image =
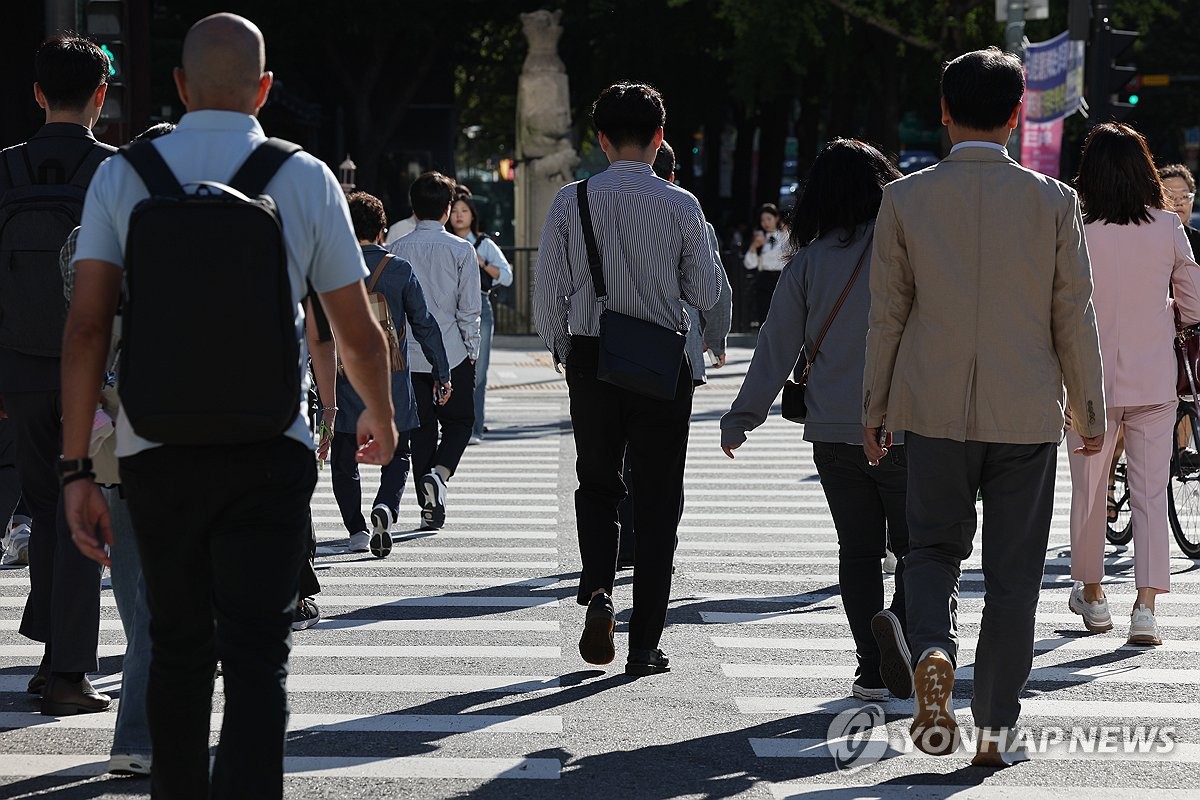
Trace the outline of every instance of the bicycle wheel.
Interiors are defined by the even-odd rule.
[[[1190,425],[1190,434],[1187,438],[1192,447],[1180,447],[1177,436],[1172,458],[1170,483],[1168,489],[1168,516],[1173,535],[1182,552],[1189,558],[1200,558],[1200,458],[1196,455],[1200,424],[1197,418],[1197,411],[1191,403],[1181,402],[1178,418],[1181,422],[1186,419]]]
[[[1117,514],[1116,519],[1108,523],[1106,529],[1106,538],[1109,543],[1116,545],[1126,545],[1131,541],[1133,534],[1130,503],[1130,494],[1127,479],[1127,472],[1126,455],[1122,453],[1115,468],[1113,497]]]

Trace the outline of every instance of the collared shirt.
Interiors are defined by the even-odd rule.
[[[715,304],[720,292],[720,282],[707,234],[703,212],[694,195],[657,177],[646,162],[616,161],[588,182],[588,197],[607,289],[607,308],[667,327],[686,330],[689,324],[683,300],[705,312]],[[598,336],[601,307],[594,289],[579,216],[576,182],[559,190],[544,224],[535,271],[534,314],[536,329],[559,363],[567,361],[571,335]]]
[[[1007,154],[1007,150],[1006,146],[995,142],[987,141],[970,140],[957,143],[951,149],[951,154],[961,149],[971,147],[980,147],[992,149]]]
[[[302,383],[297,417],[285,435],[313,448],[306,416],[307,388],[307,349],[302,302],[309,282],[318,293],[334,291],[362,279],[367,274],[342,189],[326,165],[309,154],[300,151],[287,160],[265,188],[274,200],[281,218],[300,351]],[[206,110],[185,114],[175,131],[152,142],[185,189],[201,180],[228,181],[251,152],[266,138],[256,118],[237,112]],[[123,267],[128,221],[133,207],[149,193],[126,159],[113,157],[100,166],[89,188],[74,261],[99,260]],[[158,445],[136,435],[122,409],[117,426],[118,456],[129,456]],[[188,354],[197,358],[197,369],[203,369],[204,354]],[[197,291],[221,288],[203,286],[197,276]]]
[[[765,240],[761,248],[756,250],[752,245],[744,255],[743,262],[746,269],[767,272],[781,272],[788,263],[787,253],[788,233],[784,230],[778,229],[769,233],[763,232]]]
[[[493,281],[493,287],[500,286],[510,286],[513,282],[513,274],[511,266],[503,254],[500,248],[491,237],[484,238],[482,242],[477,244],[477,238],[474,233],[468,232],[466,241],[476,248],[477,253],[489,264],[499,270],[499,274]]]
[[[414,230],[389,246],[388,251],[410,262],[425,295],[426,302],[441,331],[447,358],[452,370],[467,358],[474,359],[478,357],[480,342],[481,291],[478,264],[473,247],[463,239],[447,232],[438,220],[420,220]],[[413,337],[409,337],[407,353],[410,372],[432,373],[432,366]]]
[[[64,122],[45,123],[26,143],[5,150],[22,148],[32,168],[34,182],[54,181],[61,182],[70,178],[69,172],[82,163],[93,147],[115,153],[113,146],[98,142],[90,129],[82,125]],[[0,391],[54,391],[60,388],[60,358],[36,356],[0,347]],[[0,196],[12,186],[4,153],[0,153]]]

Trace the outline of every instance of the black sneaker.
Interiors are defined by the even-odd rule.
[[[435,472],[431,472],[419,478],[418,487],[418,498],[421,508],[422,528],[436,530],[444,527],[446,512],[446,485],[442,478]]]
[[[871,629],[880,650],[880,661],[879,674],[884,684],[894,697],[906,699],[913,695],[913,671],[910,651],[898,618],[889,609],[878,612],[871,620]]]
[[[643,676],[671,672],[669,661],[661,649],[630,649],[625,671],[626,675]]]
[[[603,593],[592,598],[587,607],[584,630],[579,643],[579,652],[585,661],[592,664],[603,665],[611,663],[615,657],[615,648],[613,636],[615,628],[615,612],[611,597]]]
[[[372,531],[369,543],[370,552],[377,558],[385,558],[391,553],[393,543],[389,530],[392,522],[390,509],[386,505],[380,504],[374,507],[371,513]]]
[[[311,597],[300,599],[297,604],[292,625],[292,631],[298,631],[305,630],[312,627],[320,620],[321,616],[320,609]]]

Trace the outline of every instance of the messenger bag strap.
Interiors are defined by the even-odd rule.
[[[600,253],[595,235],[586,189],[587,179],[577,184],[577,193],[580,218],[592,278],[597,299],[602,303],[607,299],[607,291],[603,273]]]
[[[228,184],[252,199],[263,194],[267,185],[284,162],[295,153],[303,149],[299,145],[277,138],[269,138],[255,148],[230,180]]]
[[[857,279],[865,262],[866,255],[870,252],[874,232],[868,236],[866,245],[851,276],[825,323],[814,345],[813,352],[807,359],[805,374],[807,375],[823,341],[833,322],[848,296]]]
[[[374,291],[377,282],[386,266],[395,257],[392,253],[387,253],[379,261],[373,273],[367,286],[367,292],[370,293]]]

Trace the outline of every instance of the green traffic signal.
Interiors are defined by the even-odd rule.
[[[1131,105],[1137,105],[1139,102],[1139,95],[1135,94],[1131,94],[1128,98],[1128,103]]]
[[[116,57],[107,44],[101,44],[100,48],[104,54],[108,57],[110,63],[109,76],[111,78],[117,75],[118,71]]]

